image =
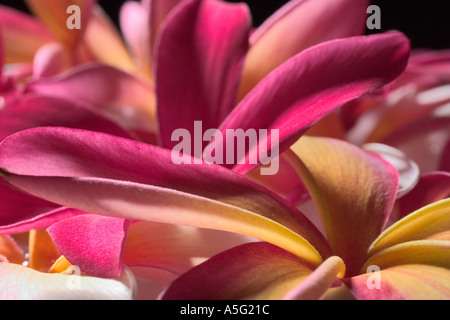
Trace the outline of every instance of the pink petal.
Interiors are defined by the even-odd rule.
[[[93,8],[88,25],[83,36],[83,43],[87,48],[89,54],[93,56],[95,60],[128,71],[137,71],[136,66],[123,40],[114,23],[101,8],[98,6]]]
[[[44,77],[48,77],[57,75],[61,73],[70,67],[70,58],[67,51],[65,49],[60,43],[51,43],[41,47],[37,52],[33,64],[33,75],[35,79]]]
[[[450,138],[449,138],[445,147],[441,158],[440,169],[440,170],[450,172]]]
[[[237,300],[248,299],[252,300],[273,299],[280,299],[313,271],[301,260],[285,251],[266,243],[252,243],[245,245],[239,246],[215,256],[199,266],[192,269],[174,281],[162,296],[162,300]]]
[[[152,58],[152,49],[150,43],[149,13],[145,9],[140,3],[133,1],[126,1],[122,6],[120,12],[120,27],[129,48],[136,59],[140,68],[144,69],[146,73],[150,75]]]
[[[246,61],[240,93],[241,97],[245,96],[255,85],[274,69],[290,58],[308,47],[327,41],[340,38],[363,35],[367,17],[366,10],[370,1],[364,1],[339,0],[335,1],[319,0],[297,0],[289,2],[274,14],[253,33],[250,39],[251,47]],[[345,11],[345,18],[341,15]]]
[[[398,218],[400,219],[413,212],[423,207],[432,203],[446,198],[450,196],[450,172],[430,172],[422,175],[418,183],[414,189],[398,201],[398,204],[400,212]]]
[[[328,256],[328,247],[319,231],[294,207],[260,186],[241,176],[219,166],[201,165],[176,165],[171,160],[171,151],[130,140],[93,132],[62,128],[41,128],[23,131],[9,137],[0,146],[0,165],[11,183],[33,194],[63,205],[88,212],[119,217],[132,220],[143,220],[186,225],[236,232],[273,242],[308,259],[314,264],[322,260],[317,252],[324,256]],[[37,161],[30,162],[30,157]]]
[[[357,299],[366,300],[444,300],[450,299],[449,289],[450,285],[450,271],[446,268],[423,265],[403,265],[390,268],[374,273],[367,273],[353,278],[349,280],[348,285]],[[377,288],[377,277],[379,277],[379,287]]]
[[[208,1],[190,0],[180,5],[168,20],[157,44],[156,69],[156,84],[158,111],[158,117],[160,125],[162,146],[170,148],[176,144],[171,139],[172,132],[177,129],[184,128],[193,133],[193,125],[195,120],[202,120],[204,129],[216,128],[232,109],[235,104],[240,75],[248,44],[248,37],[250,26],[250,21],[248,9],[245,5],[214,1]]]
[[[367,259],[367,253],[371,244],[382,231],[386,224],[393,207],[398,187],[398,173],[390,164],[377,155],[367,152],[352,144],[336,139],[304,136],[295,144],[291,148],[299,158],[292,160],[310,193],[317,207],[330,244],[333,249],[333,254],[342,258],[347,268],[347,276],[356,274]]]
[[[284,300],[316,300],[320,299],[338,278],[342,278],[345,274],[345,264],[339,257],[333,256],[324,261],[319,267],[293,290],[284,297]]]
[[[83,129],[104,132],[123,137],[131,137],[126,131],[116,124],[94,110],[90,110],[76,105],[63,99],[35,95],[31,94],[25,96],[11,104],[7,105],[1,112],[0,121],[0,141],[13,133],[26,129],[35,127],[54,126]]]
[[[28,15],[18,11],[4,6],[0,6],[0,27],[3,45],[3,58],[5,63],[20,62],[32,62],[34,55],[41,46],[56,40],[43,24]]]
[[[123,257],[126,235],[130,222],[123,219],[117,218],[104,217],[95,215],[80,215],[74,217],[62,220],[50,226],[47,230],[58,248],[61,252],[72,264],[77,266],[84,272],[94,276],[109,277],[117,277],[123,272]]]
[[[72,69],[67,73],[58,77],[41,79],[28,85],[27,90],[33,92],[53,97],[68,99],[76,103],[80,103],[89,104],[104,111],[111,116],[117,121],[128,128],[144,128],[149,131],[156,130],[156,122],[154,106],[154,94],[151,85],[144,80],[122,70],[107,66],[98,64],[87,64]]]
[[[351,100],[392,80],[405,68],[409,52],[409,42],[405,36],[399,33],[390,33],[378,35],[335,40],[321,44],[304,51],[290,59],[264,78],[240,103],[220,126],[224,135],[226,129],[275,129],[279,129],[280,152],[301,136],[306,130],[321,118],[346,102]],[[247,171],[252,167],[247,164],[234,166],[234,170],[242,173]]]
[[[128,233],[125,247],[124,262],[127,266],[132,267],[136,266],[157,268],[169,271],[176,274],[181,274],[187,271],[196,264],[214,255],[231,248],[251,241],[255,241],[255,239],[232,233],[167,224],[151,222],[136,222],[131,225]]]

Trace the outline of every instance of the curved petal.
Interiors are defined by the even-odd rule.
[[[152,49],[150,43],[149,12],[142,6],[141,3],[133,1],[125,1],[121,8],[119,20],[121,29],[127,44],[132,53],[133,57],[136,59],[136,63],[140,68],[144,70],[146,74],[151,75]]]
[[[372,244],[370,248],[369,254],[372,255],[382,250],[397,244],[404,242],[424,239],[433,235],[450,230],[450,199],[445,199],[431,204],[420,209],[408,215],[391,226],[382,233]]]
[[[312,272],[304,261],[279,248],[266,243],[252,243],[234,248],[213,257],[204,263],[192,269],[173,282],[160,298],[164,300],[181,300],[185,299],[194,300],[235,300],[250,299],[254,300],[271,299],[280,299]]]
[[[39,230],[31,230],[29,236],[29,262],[28,267],[41,272],[48,272],[52,266],[55,261],[61,256],[61,254],[49,235],[45,230],[41,229]]]
[[[43,24],[28,15],[5,6],[0,6],[0,32],[3,44],[3,57],[4,63],[27,62],[32,62],[35,54],[40,47],[56,40]]]
[[[379,274],[375,275],[371,273],[367,273],[353,278],[348,281],[348,285],[357,299],[366,300],[446,300],[450,299],[450,269],[424,265],[403,265],[379,271]],[[376,287],[377,283],[376,277],[379,277],[379,288]]]
[[[399,218],[400,219],[417,210],[432,203],[446,198],[450,196],[450,172],[430,172],[421,176],[419,181],[415,188],[404,197],[398,201],[399,211],[400,209]]]
[[[13,135],[4,140],[0,147],[0,166],[10,182],[26,191],[65,206],[99,214],[119,217],[132,220],[144,220],[209,228],[240,233],[272,242],[305,258],[315,265],[322,261],[321,257],[329,254],[328,246],[319,231],[293,206],[262,187],[240,175],[219,166],[212,165],[177,165],[171,162],[171,151],[131,140],[94,132],[62,128],[40,128],[27,130]],[[41,161],[29,162],[30,157]]]
[[[156,76],[157,108],[160,127],[162,146],[172,149],[176,142],[171,141],[172,132],[177,129],[183,128],[193,132],[194,121],[201,120],[205,129],[216,128],[234,107],[243,63],[248,46],[248,38],[250,27],[250,18],[248,8],[242,4],[234,4],[218,1],[208,1],[190,0],[180,5],[168,19],[157,44],[156,67]]]
[[[273,175],[261,175],[260,173],[261,167],[256,168],[246,173],[245,176],[261,185],[262,185],[276,193],[295,205],[299,205],[310,199],[308,192],[297,172],[293,166],[286,159],[282,153],[279,158],[279,170]]]
[[[118,125],[100,114],[94,110],[88,109],[63,99],[34,95],[25,95],[19,100],[1,110],[0,123],[0,141],[12,134],[19,131],[34,127],[57,126],[71,128],[76,128],[104,132],[118,136],[125,137],[131,137],[128,133]]]
[[[125,247],[124,258],[124,262],[128,267],[137,266],[141,266],[158,268],[178,274],[184,273],[200,261],[209,258],[214,255],[238,245],[256,240],[251,238],[232,233],[167,224],[151,222],[138,222],[132,224],[128,232]]]
[[[117,277],[123,272],[123,257],[125,242],[127,231],[131,222],[123,219],[99,216],[95,215],[80,215],[74,217],[62,220],[50,226],[47,230],[55,244],[68,261],[73,265],[77,266],[84,272],[94,276],[109,277]]]
[[[450,172],[450,138],[449,138],[444,149],[441,159],[440,167],[440,170]]]
[[[362,35],[367,17],[366,10],[369,4],[366,0],[356,2],[349,0],[339,0],[330,2],[326,0],[295,0],[289,2],[275,13],[253,33],[250,39],[251,45],[246,61],[240,93],[241,98],[246,95],[253,87],[271,71],[288,59],[303,50],[316,44],[334,39]],[[346,18],[341,17],[344,11]]]
[[[2,262],[1,259],[2,256],[7,259],[10,263],[18,264],[22,264],[26,259],[25,260],[25,255],[23,251],[17,244],[12,237],[11,237],[7,235],[0,235],[0,262]]]
[[[67,99],[76,103],[81,103],[88,104],[103,110],[114,118],[119,123],[123,123],[126,127],[137,128],[144,128],[148,130],[156,130],[156,114],[154,103],[154,93],[151,85],[144,80],[122,70],[100,64],[92,63],[73,68],[69,72],[57,77],[43,79],[30,83],[27,87],[28,91],[52,97]]]
[[[299,173],[308,189],[318,209],[327,234],[327,238],[334,253],[344,260],[348,270],[348,275],[354,275],[366,260],[367,250],[371,243],[382,231],[391,212],[396,197],[398,176],[396,170],[389,164],[376,155],[365,151],[349,143],[329,138],[310,137],[304,136],[295,144],[291,148],[300,159],[296,163]]]
[[[127,271],[123,272],[120,277],[113,279],[108,279],[80,276],[80,274],[51,274],[43,273],[18,265],[7,263],[0,263],[0,294],[0,298],[6,300],[105,300],[109,299],[114,300],[129,300],[134,297],[135,281],[131,272]]]
[[[96,2],[96,0],[26,0],[27,5],[34,14],[39,17],[57,38],[68,46],[68,48],[73,49],[77,43],[81,40],[82,35],[88,24],[92,9]],[[67,26],[68,13],[67,10],[72,5],[77,5],[80,9],[80,17],[81,23],[80,28],[70,29]]]
[[[120,34],[117,30],[114,24],[102,9],[98,5],[92,9],[91,16],[83,38],[83,42],[87,47],[90,53],[94,56],[97,61],[129,71],[137,71],[136,66],[123,41]],[[139,32],[136,29],[135,32]]]
[[[324,261],[319,267],[293,290],[286,295],[283,299],[286,300],[316,300],[321,298],[325,294],[327,290],[331,288],[334,281],[338,278],[343,278],[345,274],[345,265],[342,259],[336,256],[333,256]]]
[[[59,43],[49,43],[51,44],[44,45],[38,50],[34,58],[33,65],[33,77],[36,79],[47,77],[55,76],[61,73],[69,68],[71,63],[69,55],[65,48]]]
[[[409,42],[405,36],[399,33],[384,34],[364,37],[356,37],[331,41],[315,46],[293,57],[272,72],[259,83],[240,103],[220,126],[224,137],[226,129],[273,129],[279,130],[279,152],[283,151],[296,140],[311,126],[323,117],[343,104],[394,79],[405,68],[409,53]],[[234,166],[234,170],[242,173],[247,172],[252,166],[248,164]],[[272,144],[268,144],[267,149],[271,150]]]
[[[371,256],[362,268],[362,272],[366,271],[370,265],[375,265],[382,269],[393,267],[399,265],[408,265],[413,264],[430,265],[444,268],[448,268],[450,265],[450,241],[444,240],[418,240],[416,241],[411,241],[395,245],[379,252]]]

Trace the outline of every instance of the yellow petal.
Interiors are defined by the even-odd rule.
[[[383,232],[372,244],[369,253],[371,255],[384,249],[403,242],[425,239],[436,234],[450,230],[450,199],[445,199],[440,201],[433,203],[414,212],[408,215],[394,224]]]
[[[348,285],[357,299],[374,300],[446,300],[450,299],[450,269],[425,265],[403,265],[381,270],[376,276],[379,280],[378,286],[373,274],[367,273],[350,279]]]
[[[50,268],[48,272],[51,273],[63,273],[67,271],[67,269],[71,267],[73,265],[64,257],[66,256],[61,255],[53,264]]]
[[[316,205],[326,232],[327,237],[334,254],[342,258],[345,262],[349,276],[358,273],[367,258],[367,251],[370,245],[382,231],[391,212],[397,191],[398,174],[392,166],[374,154],[365,151],[352,144],[337,139],[303,136],[290,148],[300,159],[289,156],[291,163],[297,170]]]
[[[43,230],[30,230],[29,245],[29,267],[38,271],[47,272],[52,265],[57,259],[61,254],[56,247],[47,231]]]
[[[0,255],[1,255],[7,258],[10,263],[21,264],[25,261],[25,257],[23,252],[11,237],[6,235],[0,235]]]
[[[363,274],[369,267],[373,265],[377,266],[381,269],[383,269],[399,265],[414,264],[420,264],[431,265],[439,267],[450,268],[450,241],[442,240],[421,240],[417,241],[412,241],[396,245],[383,250],[370,257],[361,271]]]

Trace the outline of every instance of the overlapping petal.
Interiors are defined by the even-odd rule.
[[[31,83],[27,86],[27,91],[43,95],[59,98],[68,99],[73,102],[87,104],[96,107],[110,115],[119,123],[129,128],[144,128],[150,131],[156,131],[156,113],[154,103],[155,98],[151,85],[145,80],[122,70],[101,64],[93,63],[84,65],[72,69],[68,73],[55,77],[47,78]]]
[[[56,39],[46,28],[42,23],[21,12],[4,6],[0,6],[0,32],[3,44],[3,48],[4,62],[8,63],[21,62],[32,62],[34,55],[41,46],[56,41]]]
[[[74,274],[54,274],[42,273],[20,265],[1,262],[0,267],[0,298],[4,300],[97,300],[111,299],[116,300],[129,300],[134,297],[135,283],[134,276],[128,271],[123,272],[119,278],[108,279],[91,277]]]
[[[92,9],[97,0],[26,0],[27,4],[33,13],[50,29],[54,36],[64,43],[68,48],[73,50],[78,43],[79,43],[89,21]],[[76,5],[80,10],[80,28],[70,29],[67,27],[68,9],[72,5]]]
[[[169,18],[160,36],[156,61],[156,90],[162,147],[172,148],[176,143],[171,140],[172,132],[177,129],[184,128],[193,133],[193,125],[195,120],[201,120],[205,129],[218,128],[221,121],[225,118],[235,105],[242,67],[248,46],[248,39],[250,28],[250,15],[247,7],[242,4],[233,4],[216,1],[204,1],[195,0],[187,1],[179,6]]]
[[[125,244],[126,235],[131,222],[123,219],[99,216],[95,215],[80,215],[57,222],[49,227],[48,231],[53,240],[57,245],[62,254],[73,264],[78,266],[84,272],[94,276],[111,277],[118,277],[123,271],[123,251]]]
[[[371,255],[395,245],[409,241],[421,240],[436,234],[450,230],[450,199],[445,199],[428,205],[408,215],[385,230],[372,244],[369,252]]]
[[[301,136],[306,130],[320,119],[343,104],[394,79],[405,68],[409,53],[409,41],[401,33],[390,33],[366,37],[356,37],[331,41],[312,47],[293,57],[272,72],[259,83],[240,103],[220,126],[224,137],[227,129],[275,129],[279,129],[280,153]],[[242,173],[247,171],[252,167],[247,164],[234,166],[234,170]]]
[[[292,254],[272,245],[263,242],[244,245],[231,249],[213,257],[206,262],[192,269],[173,282],[163,295],[161,299],[170,300],[186,299],[193,300],[254,299],[258,300],[265,299],[280,299],[293,289],[312,272],[309,265]]]
[[[304,136],[295,144],[291,148],[300,159],[291,159],[296,166],[319,210],[322,222],[326,230],[327,238],[334,253],[344,260],[348,271],[347,276],[357,273],[367,257],[367,249],[384,228],[393,207],[398,185],[398,175],[396,170],[389,164],[376,155],[364,151],[356,146],[340,140]]]
[[[240,91],[241,98],[269,73],[288,59],[307,48],[325,41],[353,36],[362,35],[365,25],[368,1],[358,1],[340,0],[331,2],[324,0],[297,0],[289,2],[276,12],[253,33],[250,39],[251,46],[246,61]],[[346,12],[346,19],[342,18],[342,12]]]
[[[60,128],[43,128],[24,131],[9,137],[1,144],[0,165],[11,183],[30,193],[65,206],[81,209],[88,212],[134,220],[145,220],[194,226],[236,232],[271,242],[300,256],[314,265],[319,264],[330,252],[320,232],[296,209],[272,193],[242,176],[219,166],[199,165],[176,165],[171,162],[171,153],[167,150],[130,140],[93,132]],[[29,158],[39,159],[39,162],[28,162]],[[58,164],[65,162],[63,168]],[[90,196],[95,193],[96,199]]]
[[[124,263],[131,268],[136,266],[158,268],[177,274],[183,273],[187,271],[196,264],[221,252],[236,246],[249,242],[255,241],[255,239],[232,233],[167,224],[151,222],[136,222],[131,225],[127,235],[124,257]]]
[[[379,274],[366,273],[350,279],[349,285],[357,299],[364,300],[447,300],[450,298],[448,288],[450,284],[450,271],[446,268],[424,265],[402,265],[379,271]],[[370,278],[379,276],[379,288],[375,288],[376,282],[375,278]],[[372,286],[367,286],[369,282]]]

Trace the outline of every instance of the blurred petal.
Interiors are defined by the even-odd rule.
[[[364,37],[356,37],[331,41],[313,47],[291,58],[263,79],[240,103],[220,126],[223,133],[228,129],[275,129],[279,129],[280,152],[284,151],[289,145],[295,141],[311,126],[323,117],[343,104],[394,79],[405,67],[409,53],[409,42],[405,36],[399,33],[384,34]],[[243,173],[251,169],[251,164],[235,165],[234,170]]]
[[[449,138],[443,152],[440,165],[440,170],[450,172],[450,138]]]
[[[17,244],[12,237],[11,237],[7,235],[0,235],[0,263],[1,261],[1,256],[5,257],[10,263],[18,264],[22,264],[25,260],[25,256],[23,251]]]
[[[253,33],[250,39],[251,45],[246,61],[240,94],[241,98],[247,93],[262,79],[274,69],[293,56],[303,50],[319,43],[339,38],[362,35],[367,17],[366,10],[370,1],[337,0],[332,2],[325,0],[295,0],[289,2],[272,16]],[[343,20],[342,12],[346,13]]]
[[[88,131],[60,128],[40,128],[23,131],[9,137],[1,144],[0,167],[4,168],[3,173],[11,183],[32,194],[68,207],[75,208],[88,212],[134,220],[143,220],[208,228],[240,233],[274,243],[300,256],[314,264],[322,262],[321,255],[327,256],[329,252],[327,244],[318,230],[293,206],[272,193],[242,176],[219,166],[201,165],[176,165],[171,160],[171,151],[131,140]],[[29,162],[30,157],[41,161]]]
[[[114,24],[101,8],[98,6],[92,9],[92,14],[83,39],[85,44],[86,43],[90,53],[95,57],[97,61],[129,71],[136,71],[136,67],[121,37]],[[139,33],[139,28],[134,31]]]
[[[124,263],[128,266],[142,266],[165,269],[171,272],[180,274],[185,272],[199,262],[221,252],[250,241],[256,241],[254,239],[237,234],[218,231],[151,222],[138,222],[131,225],[126,240],[124,258]]]
[[[266,243],[252,243],[234,248],[213,257],[204,263],[192,269],[174,281],[162,296],[163,300],[247,300],[280,299],[293,289],[307,276],[312,272],[310,268],[305,262],[291,254],[279,248]]]
[[[419,168],[416,163],[407,157],[408,156],[396,149],[387,145],[378,143],[370,143],[362,146],[363,149],[377,154],[392,165],[394,167],[395,167],[398,173],[399,184],[397,194],[397,199],[402,197],[409,192],[414,188],[418,181],[420,176],[420,172]]]
[[[293,290],[284,297],[284,300],[317,300],[323,296],[337,278],[343,278],[345,274],[345,264],[339,257],[333,256],[324,261],[319,267]]]
[[[70,67],[71,62],[68,53],[63,46],[59,43],[51,43],[41,47],[37,52],[34,58],[33,65],[33,78],[38,79],[44,77],[49,77],[57,75],[61,73]]]
[[[120,27],[127,44],[136,60],[136,64],[149,75],[151,75],[152,51],[150,40],[149,15],[148,11],[143,7],[141,3],[133,1],[126,1],[122,6],[120,12]]]
[[[370,257],[362,269],[363,273],[370,265],[375,265],[382,269],[388,268],[399,265],[409,265],[413,264],[430,265],[438,267],[447,268],[450,266],[450,241],[442,240],[419,240],[415,241],[411,241],[395,245],[379,252]]]
[[[116,277],[122,273],[123,269],[123,252],[125,244],[126,234],[131,222],[118,218],[105,217],[94,215],[80,215],[74,217],[62,220],[50,226],[47,230],[56,245],[61,252],[73,265],[77,265],[82,271],[94,276],[109,277]]]
[[[379,271],[380,286],[379,289],[375,288],[369,289],[368,283],[370,283],[371,278],[375,275],[368,273],[350,279],[348,285],[357,299],[366,300],[446,300],[450,299],[450,269],[424,265],[403,265]]]
[[[3,46],[4,63],[27,62],[32,62],[34,55],[40,47],[48,43],[56,41],[55,39],[43,24],[26,14],[21,12],[4,6],[0,6],[0,30]]]
[[[0,298],[6,300],[105,300],[109,299],[114,300],[129,300],[133,298],[135,287],[133,275],[128,271],[124,271],[119,278],[109,279],[97,278],[86,276],[63,274],[53,274],[43,273],[18,265],[7,263],[0,263]]]
[[[432,203],[446,198],[450,196],[450,172],[430,172],[421,176],[419,181],[415,188],[405,196],[399,200],[398,204],[400,212],[399,219],[400,219],[421,208]]]
[[[25,0],[30,9],[36,16],[40,18],[51,31],[60,41],[66,44],[72,50],[80,39],[88,23],[91,11],[97,0]],[[80,29],[69,29],[67,26],[67,20],[69,16],[67,10],[71,5],[75,5],[80,8],[81,20],[81,24]]]
[[[220,123],[234,107],[243,64],[248,45],[248,36],[250,28],[250,15],[247,7],[242,4],[234,4],[217,1],[203,1],[196,0],[185,2],[170,16],[157,44],[158,48],[156,59],[157,67],[156,71],[157,109],[161,132],[162,146],[170,148],[177,144],[171,140],[172,131],[183,128],[193,132],[194,121],[201,120],[205,129],[218,128]]]
[[[450,230],[450,199],[446,199],[431,204],[420,209],[408,215],[391,226],[382,233],[372,244],[369,253],[371,255],[394,245],[404,242],[424,239],[435,234]]]
[[[29,238],[29,263],[28,267],[41,272],[48,272],[55,261],[59,258],[61,254],[55,245],[47,231],[42,229],[38,230],[31,230]]]
[[[356,274],[366,260],[367,250],[374,239],[381,233],[391,212],[395,199],[397,188],[397,173],[393,167],[376,155],[365,151],[349,143],[339,140],[304,136],[291,147],[307,168],[302,168],[302,164],[297,161],[297,167],[302,178],[318,208],[326,231],[327,237],[334,254],[342,258],[345,262],[349,275]]]
[[[7,106],[1,111],[0,122],[0,141],[13,133],[30,128],[36,127],[57,126],[71,128],[77,128],[96,131],[100,131],[123,137],[131,137],[126,131],[110,120],[95,111],[77,105],[63,99],[34,95],[30,94],[23,97],[19,100]]]
[[[144,80],[122,70],[107,66],[98,64],[88,64],[71,69],[71,71],[61,76],[51,78],[41,79],[28,85],[27,89],[29,91],[49,96],[92,105],[104,111],[110,115],[119,123],[123,123],[127,128],[144,127],[149,130],[156,130],[156,117],[154,107],[154,94],[151,85]]]

